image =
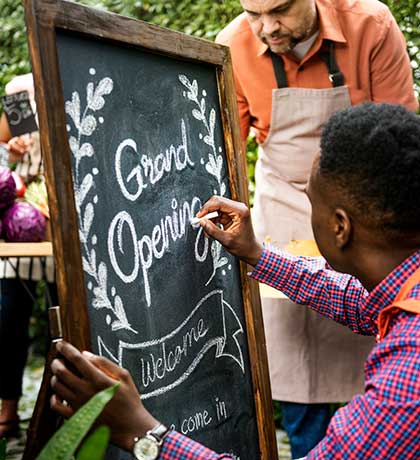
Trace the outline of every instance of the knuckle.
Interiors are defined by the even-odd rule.
[[[85,358],[83,358],[81,354],[76,354],[72,359],[73,364],[77,367],[83,364]]]
[[[65,375],[67,370],[63,365],[59,365],[61,366],[57,366],[54,372],[55,376],[59,379]]]
[[[57,399],[54,394],[50,399],[50,405],[51,409],[56,410],[58,407],[58,403]]]
[[[59,359],[53,359],[50,366],[53,373],[55,373],[55,370],[57,366],[58,360]]]
[[[102,356],[97,356],[99,357],[95,357],[95,359],[98,364],[104,368],[111,368],[113,367],[119,369],[121,368],[118,366],[113,362],[107,358]]]
[[[128,381],[131,377],[131,375],[128,370],[121,368],[121,370],[119,372],[121,380],[126,381]]]
[[[212,205],[219,206],[220,206],[221,202],[221,200],[219,196],[215,195],[214,194],[211,200],[212,200]]]
[[[232,246],[234,242],[234,240],[232,236],[231,235],[227,235],[225,240],[224,245],[228,247],[232,247]]]
[[[248,217],[250,212],[248,207],[243,203],[240,203],[239,205],[239,209],[241,213],[244,217]]]

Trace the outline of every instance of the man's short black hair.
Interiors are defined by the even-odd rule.
[[[347,196],[354,211],[359,219],[366,224],[397,235],[420,231],[420,117],[398,105],[366,103],[335,113],[326,124],[323,130],[321,140],[320,174],[327,176]]]

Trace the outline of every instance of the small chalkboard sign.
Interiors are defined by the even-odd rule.
[[[150,413],[167,425],[219,452],[230,452],[239,458],[266,459],[276,457],[276,447],[263,327],[257,287],[248,279],[245,266],[225,252],[217,242],[206,239],[200,226],[190,222],[205,201],[214,194],[247,201],[247,184],[244,157],[236,154],[241,148],[231,61],[228,48],[145,23],[59,0],[26,0],[26,14],[40,123],[41,141],[45,159],[54,234],[53,239],[64,337],[80,348],[91,349],[129,370]],[[48,380],[46,376],[30,430],[26,458],[33,458],[53,428],[53,415],[48,412]],[[121,458],[118,452],[112,458]]]
[[[1,97],[4,112],[5,112],[9,127],[12,136],[19,136],[25,134],[31,133],[38,130],[38,127],[32,109],[28,91],[22,91]]]

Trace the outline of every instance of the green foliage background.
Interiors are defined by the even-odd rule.
[[[239,0],[96,0],[81,0],[80,3],[105,9],[121,14],[145,20],[166,27],[174,29],[197,36],[213,40],[218,32],[232,19],[241,12]],[[0,0],[0,94],[2,94],[4,86],[13,76],[30,71],[26,41],[22,0]],[[406,38],[413,68],[416,91],[420,93],[420,0],[385,0],[396,18]]]
[[[80,3],[140,19],[159,25],[211,40],[215,38],[218,32],[242,11],[239,0],[88,0],[79,0]],[[0,16],[2,20],[0,28],[0,96],[4,91],[4,86],[12,77],[30,71],[24,22],[23,0],[0,0]],[[389,6],[406,38],[414,76],[416,93],[420,95],[420,0],[382,0]],[[255,142],[251,137],[248,141],[247,161],[250,183],[251,199],[254,186],[254,167],[257,155],[257,147]]]
[[[80,3],[140,19],[159,25],[211,40],[214,40],[217,33],[242,11],[239,0],[88,0],[79,0]],[[23,0],[0,0],[0,16],[2,20],[0,28],[0,96],[4,91],[4,86],[14,76],[30,71],[24,22]],[[382,0],[389,6],[406,38],[413,71],[416,92],[420,96],[420,0]],[[251,137],[248,141],[248,150],[247,155],[250,184],[251,199],[254,186],[254,166],[257,155],[257,145]]]

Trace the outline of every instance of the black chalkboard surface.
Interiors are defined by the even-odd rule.
[[[27,91],[23,91],[3,96],[1,99],[4,112],[5,112],[9,127],[12,136],[19,136],[24,134],[31,133],[38,130],[38,128],[31,105],[29,95]]]
[[[65,338],[81,348],[89,348],[129,370],[141,394],[144,404],[158,420],[219,452],[229,452],[242,459],[274,459],[276,449],[262,319],[257,291],[246,276],[246,267],[225,252],[218,243],[205,238],[200,226],[190,222],[205,201],[214,194],[247,201],[247,182],[243,157],[234,155],[241,147],[230,56],[227,48],[148,24],[63,1],[26,0],[29,41],[37,93],[42,146],[44,150],[53,223],[60,304]],[[37,414],[30,430],[30,452],[37,452],[40,436],[51,417],[45,404],[49,390],[46,383],[41,391]]]
[[[57,44],[72,160],[75,203],[79,219],[79,233],[87,293],[93,350],[130,370],[147,408],[164,423],[220,452],[229,451],[242,458],[259,456],[258,436],[246,338],[240,276],[237,261],[223,250],[219,243],[206,239],[200,225],[193,227],[190,222],[205,201],[214,194],[230,197],[215,71],[212,67],[195,63],[178,62],[172,58],[58,33]]]

